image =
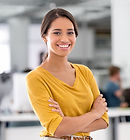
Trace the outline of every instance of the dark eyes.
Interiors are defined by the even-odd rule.
[[[63,34],[60,32],[53,32],[53,34],[59,35]],[[68,35],[73,35],[75,33],[73,32],[67,32]]]
[[[67,34],[71,35],[75,33],[73,32],[68,32]]]
[[[60,35],[62,33],[58,32],[53,32],[53,34]]]

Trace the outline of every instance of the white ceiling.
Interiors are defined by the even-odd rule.
[[[31,19],[36,19],[34,20],[42,19],[45,13],[49,10],[55,7],[60,7],[70,11],[79,21],[88,21],[88,22],[106,18],[110,18],[110,0],[0,0],[0,22],[4,22],[10,18],[14,17],[15,16],[26,16],[30,18]]]

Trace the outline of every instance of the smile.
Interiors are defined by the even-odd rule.
[[[63,48],[69,48],[70,44],[66,44],[68,45],[57,45],[58,47]]]

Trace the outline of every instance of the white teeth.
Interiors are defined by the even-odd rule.
[[[68,45],[57,45],[62,48],[66,48],[70,46]]]

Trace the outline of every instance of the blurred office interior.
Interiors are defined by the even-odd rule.
[[[121,67],[122,89],[130,88],[130,64],[129,60],[130,54],[130,0],[59,0],[0,0],[0,140],[26,140],[30,139],[33,140],[40,139],[40,132],[43,128],[41,127],[37,117],[34,114],[29,102],[26,90],[25,81],[25,77],[28,72],[38,66],[41,61],[41,56],[45,54],[47,51],[46,47],[40,35],[40,28],[41,22],[46,12],[57,7],[63,8],[71,12],[74,16],[78,24],[79,30],[79,35],[75,47],[69,57],[70,62],[83,64],[89,67],[93,72],[100,90],[104,90],[104,86],[108,80],[108,69],[112,64]],[[105,130],[101,130],[96,132],[92,132],[92,137],[96,140],[129,140],[130,134],[129,132],[130,128],[130,122],[126,122],[126,116],[130,116],[130,108],[122,108],[109,108],[110,126]]]

